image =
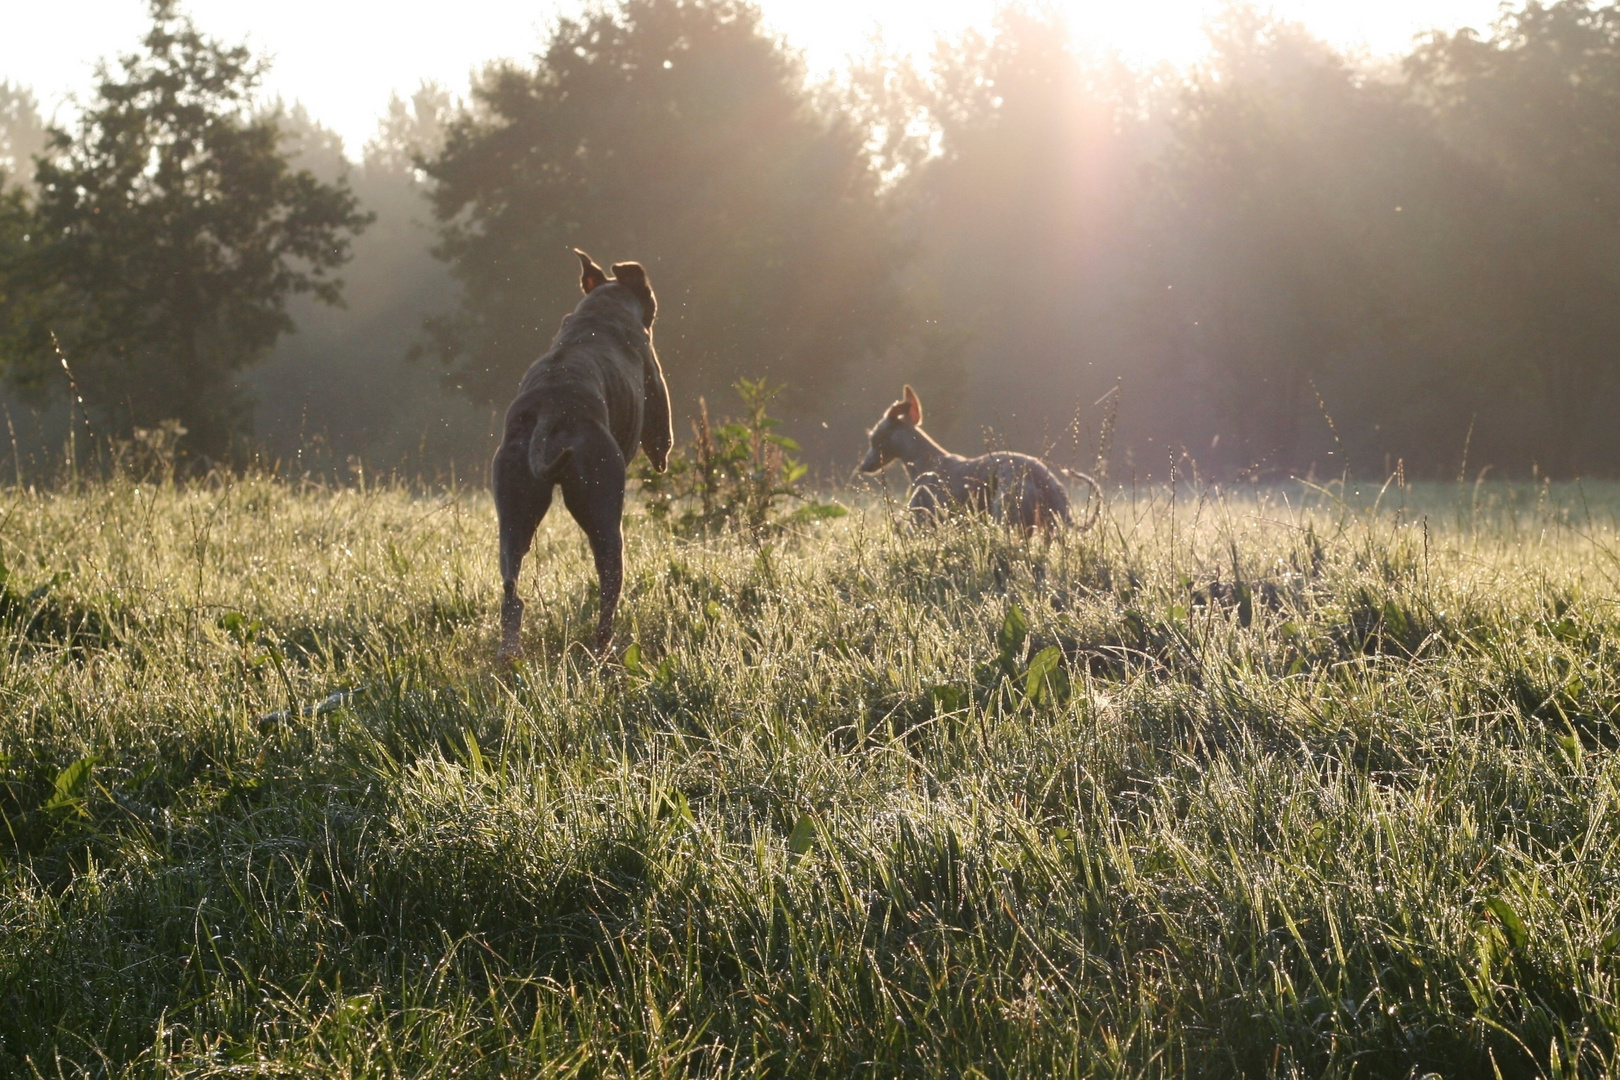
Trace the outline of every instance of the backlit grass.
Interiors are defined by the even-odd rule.
[[[601,670],[581,650],[595,607],[584,541],[565,514],[549,520],[525,569],[527,662],[509,674],[495,669],[495,515],[483,492],[331,489],[256,477],[181,488],[119,481],[57,493],[0,493],[0,1072],[19,1075],[1202,1076],[1614,1075],[1620,1019],[1619,496],[1611,487],[1116,490],[1097,532],[1030,546],[983,522],[912,533],[881,502],[772,540],[678,540],[633,516],[617,666]]]

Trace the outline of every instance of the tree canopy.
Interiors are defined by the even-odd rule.
[[[161,1],[143,48],[111,69],[73,130],[53,133],[28,186],[0,186],[0,359],[15,390],[62,390],[53,331],[95,412],[117,429],[179,415],[199,445],[222,446],[254,396],[265,405],[265,440],[286,451],[312,429],[348,453],[422,456],[430,428],[447,454],[483,457],[488,421],[578,298],[570,247],[645,263],[661,302],[656,334],[680,412],[744,375],[790,384],[783,408],[812,461],[844,464],[876,410],[909,380],[929,402],[929,427],[952,447],[1016,446],[1091,465],[1104,412],[1118,408],[1113,467],[1159,477],[1172,467],[1226,477],[1405,472],[1454,477],[1463,464],[1559,474],[1620,471],[1620,432],[1599,411],[1620,379],[1620,8],[1573,0],[1508,8],[1491,28],[1430,35],[1396,62],[1345,57],[1290,22],[1234,3],[1210,25],[1212,50],[1189,70],[1141,70],[1076,45],[1053,9],[1008,5],[986,29],[941,42],[926,65],[875,48],[838,77],[817,84],[747,0],[618,0],[552,24],[532,61],[488,67],[463,103],[431,84],[393,102],[352,173],[339,140],[299,109],[253,101],[262,67],[246,52],[211,43]],[[0,168],[35,154],[38,109],[24,89],[0,85]],[[380,218],[347,271],[355,310],[339,312],[337,271],[364,219],[356,195]],[[410,339],[438,363],[399,368]]]
[[[350,238],[367,222],[344,183],[320,183],[310,172],[290,169],[275,118],[253,115],[253,96],[264,70],[245,47],[221,45],[200,33],[171,0],[152,0],[152,24],[139,51],[122,57],[116,69],[102,68],[94,97],[72,130],[54,128],[34,175],[36,190],[26,240],[9,261],[11,287],[34,298],[33,308],[12,321],[12,351],[6,373],[14,386],[41,392],[61,376],[57,345],[71,362],[82,394],[103,422],[117,431],[174,417],[191,430],[190,446],[207,454],[224,451],[244,409],[229,375],[260,357],[292,325],[285,311],[286,297],[306,292],[329,304],[341,301],[341,281],[331,273],[347,259]]]
[[[678,397],[724,386],[741,374],[765,375],[814,392],[852,361],[881,352],[892,339],[900,297],[895,276],[900,260],[860,129],[811,100],[799,61],[761,27],[759,10],[739,0],[625,0],[579,20],[561,19],[533,67],[496,66],[474,88],[475,106],[451,125],[443,152],[425,163],[443,232],[439,249],[463,288],[460,310],[431,324],[432,341],[455,385],[478,401],[503,402],[578,296],[567,250],[576,245],[602,257],[643,261],[660,298],[658,341]]]
[[[1561,474],[1592,467],[1620,450],[1610,425],[1593,431],[1593,406],[1614,391],[1620,370],[1620,9],[1566,0],[1547,6],[1535,3],[1505,13],[1488,40],[1466,31],[1432,37],[1408,58],[1405,69],[1415,94],[1430,107],[1444,142],[1491,178],[1493,211],[1472,221],[1481,246],[1497,257],[1486,279],[1504,354],[1497,362],[1504,383],[1540,404],[1537,441],[1545,447],[1545,464]]]
[[[1054,15],[1007,8],[989,33],[946,45],[928,72],[856,84],[887,159],[902,165],[894,193],[915,233],[917,300],[958,336],[960,352],[912,382],[948,386],[972,404],[963,417],[1021,445],[1051,445],[1073,410],[1122,385],[1119,434],[1135,469],[1162,476],[1170,463],[1228,475],[1278,476],[1346,466],[1377,472],[1404,457],[1413,471],[1454,472],[1464,454],[1516,471],[1570,472],[1620,466],[1620,438],[1593,411],[1617,386],[1620,159],[1616,9],[1570,0],[1507,12],[1486,38],[1468,31],[1431,37],[1394,71],[1359,67],[1287,21],[1233,5],[1211,27],[1211,55],[1185,76],[1136,71],[1073,47]],[[920,115],[928,153],[891,136]]]
[[[7,181],[26,181],[32,174],[32,158],[44,149],[46,136],[45,125],[38,112],[38,102],[28,88],[0,79],[0,186]]]

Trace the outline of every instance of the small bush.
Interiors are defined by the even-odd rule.
[[[808,468],[791,455],[800,451],[795,440],[776,432],[781,420],[770,416],[766,409],[784,387],[769,387],[765,380],[742,379],[733,384],[746,410],[742,417],[712,424],[706,400],[700,397],[700,415],[692,422],[693,440],[690,452],[672,451],[667,472],[659,475],[643,460],[637,473],[650,515],[680,535],[711,535],[728,529],[759,537],[783,529],[786,525],[843,516],[847,511],[837,503],[820,501],[800,488]],[[800,504],[789,514],[778,513],[778,506],[787,500]]]

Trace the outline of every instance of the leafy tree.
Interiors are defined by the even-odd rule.
[[[1127,363],[1121,308],[1128,302],[1136,258],[1130,249],[1142,171],[1152,152],[1151,127],[1140,95],[1144,80],[1117,62],[1078,50],[1055,11],[1007,6],[989,29],[940,45],[926,75],[878,57],[856,69],[851,80],[854,111],[872,124],[872,148],[893,183],[893,197],[903,208],[904,235],[916,245],[915,300],[928,320],[902,361],[907,379],[933,389],[930,424],[959,449],[975,449],[983,423],[994,422],[992,443],[1037,449],[1061,432],[1079,402],[1096,399]],[[898,378],[880,390],[890,401]]]
[[[372,468],[403,466],[419,473],[485,459],[490,412],[441,387],[439,365],[407,362],[406,355],[425,313],[440,310],[455,288],[445,265],[430,255],[435,235],[426,196],[426,177],[415,168],[415,156],[433,152],[452,103],[443,90],[428,83],[405,100],[393,97],[373,139],[366,143],[361,166],[346,171],[354,191],[377,218],[353,244],[353,258],[345,267],[344,308],[334,310],[307,296],[293,298],[288,309],[299,331],[280,340],[270,355],[242,378],[252,395],[260,443],[272,453],[309,470],[340,465],[356,454]],[[346,173],[337,137],[295,109],[285,114],[281,126],[298,152],[292,163],[330,181]]]
[[[573,272],[563,258],[570,246],[644,262],[660,298],[658,345],[677,395],[690,401],[745,374],[768,376],[804,394],[822,393],[844,367],[881,350],[894,335],[901,306],[895,275],[902,259],[877,194],[878,179],[864,146],[865,133],[814,102],[798,60],[763,29],[757,9],[741,0],[624,0],[579,20],[561,19],[534,67],[496,66],[474,88],[474,107],[451,124],[443,153],[423,166],[436,183],[432,201],[443,232],[438,254],[450,263],[463,289],[460,311],[428,324],[433,348],[450,367],[449,379],[477,402],[502,403],[577,299]]]
[[[1396,206],[1387,178],[1376,178],[1379,144],[1398,135],[1401,123],[1393,96],[1362,83],[1343,59],[1297,27],[1242,8],[1214,28],[1212,61],[1192,79],[1171,122],[1172,139],[1156,170],[1163,184],[1153,223],[1158,242],[1156,311],[1168,346],[1212,410],[1213,435],[1226,435],[1226,448],[1217,456],[1240,468],[1302,470],[1313,455],[1304,425],[1325,438],[1317,397],[1318,383],[1376,340],[1389,311],[1373,261],[1356,230],[1368,221],[1370,205]]]
[[[1448,142],[1493,175],[1502,194],[1497,212],[1477,220],[1479,238],[1497,255],[1485,280],[1495,304],[1495,321],[1511,353],[1519,384],[1541,400],[1544,422],[1535,428],[1544,466],[1563,475],[1613,458],[1620,449],[1609,426],[1594,431],[1595,404],[1613,394],[1620,371],[1620,25],[1620,7],[1594,7],[1583,0],[1564,0],[1550,5],[1534,2],[1503,15],[1487,40],[1469,31],[1434,35],[1405,62],[1415,97],[1432,109]]]
[[[25,191],[21,187],[0,188],[0,359],[15,353],[35,299],[18,288],[20,263],[24,260],[28,247],[31,213]]]
[[[450,93],[436,81],[424,80],[407,101],[396,93],[391,95],[376,135],[364,148],[363,159],[367,170],[416,176],[418,160],[437,158],[444,148],[447,127],[455,111],[455,103]]]
[[[340,303],[342,282],[331,274],[348,258],[350,239],[367,221],[344,183],[329,184],[290,168],[275,118],[253,115],[250,102],[264,70],[245,47],[225,46],[203,36],[170,0],[151,0],[152,25],[139,52],[121,57],[116,72],[101,68],[95,96],[72,131],[51,129],[49,154],[39,161],[31,236],[11,282],[36,305],[17,338],[7,374],[15,386],[44,394],[61,379],[53,336],[73,366],[82,393],[103,423],[118,431],[177,417],[189,430],[191,448],[211,455],[225,451],[246,410],[231,382],[232,373],[258,359],[292,324],[285,307],[288,296],[307,293],[328,304]]]
[[[1347,465],[1380,470],[1400,457],[1425,470],[1454,470],[1474,417],[1494,432],[1507,431],[1498,402],[1511,400],[1522,421],[1526,405],[1505,392],[1512,381],[1496,338],[1500,306],[1495,268],[1513,259],[1494,223],[1508,212],[1490,170],[1447,147],[1431,110],[1396,82],[1373,78],[1294,25],[1235,8],[1215,27],[1213,59],[1191,79],[1169,123],[1172,138],[1156,165],[1157,195],[1148,224],[1156,259],[1156,350],[1178,364],[1214,423],[1204,431],[1203,463],[1283,475],[1318,465],[1335,473]],[[1523,449],[1498,440],[1492,452],[1507,454]]]
[[[44,123],[38,114],[38,102],[28,88],[0,79],[0,186],[8,180],[26,180],[32,169],[31,158],[43,150],[46,142]]]
[[[0,80],[0,362],[13,353],[37,299],[20,289],[21,267],[30,241],[31,206],[27,189],[16,181],[27,181],[32,160],[44,147],[44,126],[37,112],[37,102],[26,88]]]
[[[943,45],[927,73],[882,56],[852,71],[849,100],[916,250],[910,281],[936,335],[959,352],[917,356],[912,380],[944,384],[959,402],[957,433],[991,421],[1020,446],[1036,446],[1073,408],[1125,380],[1119,437],[1161,476],[1167,447],[1188,448],[1204,468],[1285,475],[1312,467],[1379,470],[1404,456],[1411,471],[1454,476],[1466,440],[1472,462],[1527,471],[1533,460],[1561,475],[1620,462],[1620,437],[1596,421],[1597,402],[1620,387],[1620,305],[1613,302],[1620,271],[1620,141],[1615,10],[1571,2],[1510,12],[1486,41],[1468,33],[1435,37],[1409,60],[1406,74],[1356,65],[1291,24],[1234,4],[1211,26],[1213,54],[1198,70],[1145,77],[1069,46],[1058,19],[1014,6],[1003,10],[992,30]]]

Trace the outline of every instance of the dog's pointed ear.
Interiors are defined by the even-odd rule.
[[[887,414],[889,418],[895,419],[914,426],[920,426],[922,418],[922,410],[920,402],[912,387],[908,384],[904,387],[902,400],[898,401],[892,405]]]
[[[633,291],[641,299],[644,309],[644,324],[650,326],[656,312],[656,300],[648,282],[645,270],[639,263],[633,262],[613,264],[612,269],[615,280]]]
[[[598,287],[607,283],[608,279],[606,273],[598,266],[594,262],[588,254],[575,247],[574,252],[579,258],[582,265],[581,288],[583,293],[588,294]]]

